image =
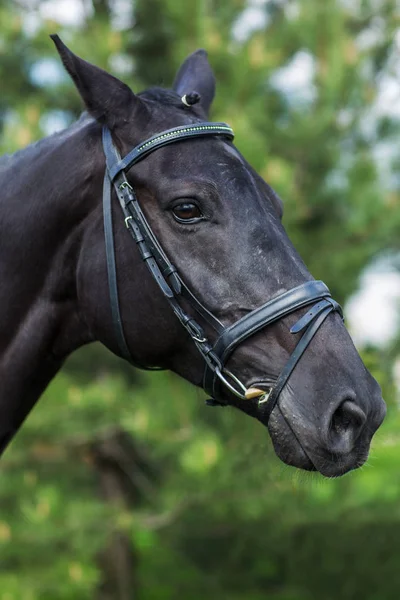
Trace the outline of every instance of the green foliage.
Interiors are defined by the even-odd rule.
[[[400,421],[391,375],[392,351],[365,350],[363,359],[381,383],[390,408],[386,424],[376,436],[369,465],[339,480],[326,481],[285,468],[275,456],[264,427],[236,411],[204,408],[202,393],[169,374],[139,375],[95,346],[76,353],[49,388],[0,462],[0,600],[126,599],[116,588],[103,596],[107,570],[100,556],[117,539],[134,549],[133,580],[144,600],[213,598],[235,600],[392,599],[400,596],[396,559],[398,555]],[[82,110],[78,95],[59,67],[48,33],[58,32],[75,52],[120,76],[136,90],[151,84],[170,84],[183,57],[200,46],[207,47],[218,82],[213,118],[232,124],[239,149],[285,200],[285,224],[293,241],[315,276],[326,280],[336,297],[343,301],[356,287],[360,271],[379,251],[398,249],[399,195],[394,183],[384,184],[375,153],[382,143],[393,143],[399,124],[376,110],[380,79],[391,73],[391,59],[399,17],[394,0],[354,3],[331,0],[267,1],[261,10],[266,18],[247,37],[233,36],[248,4],[243,1],[179,3],[174,0],[137,0],[133,5],[96,0],[80,24],[68,27],[48,18],[40,11],[47,2],[0,1],[0,81],[0,151],[11,152],[46,134],[50,119],[58,118],[68,125]],[[301,93],[287,93],[277,83],[282,70],[302,53],[313,66],[313,79]],[[38,68],[44,59],[59,74],[49,81]],[[392,175],[400,157],[394,155],[393,164],[385,164],[385,173]],[[128,11],[122,24],[118,10]]]
[[[360,597],[372,599],[371,586],[378,586],[378,574],[360,582],[348,565],[351,560],[361,572],[365,561],[373,556],[379,563],[379,555],[389,543],[394,554],[399,540],[393,530],[400,517],[399,501],[400,479],[398,471],[400,416],[393,410],[384,432],[377,434],[369,465],[339,480],[323,481],[315,476],[294,474],[289,468],[282,467],[269,444],[263,427],[235,411],[205,409],[200,393],[168,373],[145,375],[134,389],[123,378],[101,368],[91,381],[76,386],[74,377],[65,372],[54,381],[2,460],[0,532],[1,555],[0,582],[11,598],[43,599],[90,598],[101,577],[97,567],[99,551],[115,531],[128,535],[140,556],[137,576],[143,590],[140,597],[152,599],[174,598],[178,592],[189,598],[272,598],[339,597],[321,594],[326,577],[339,586],[335,578],[344,571],[342,598],[352,598],[346,587],[364,590]],[[145,451],[147,463],[155,466],[157,483],[133,462],[129,466],[136,490],[133,503],[104,505],[96,494],[99,477],[94,465],[93,444],[120,429],[128,432]],[[394,579],[385,598],[391,598],[400,591]],[[396,562],[384,563],[388,575],[396,573]],[[371,535],[372,525],[379,533]]]

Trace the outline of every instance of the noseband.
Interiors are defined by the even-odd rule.
[[[190,290],[166,255],[144,216],[135,193],[125,174],[132,166],[160,147],[188,139],[215,136],[231,141],[234,136],[232,129],[224,123],[201,122],[194,125],[173,128],[151,137],[134,148],[122,159],[114,145],[109,128],[103,127],[103,147],[106,159],[106,168],[103,190],[103,209],[108,277],[112,318],[121,354],[134,365],[125,337],[119,307],[111,206],[111,189],[113,185],[124,215],[126,226],[137,245],[141,256],[158,286],[178,319],[186,330],[205,361],[204,388],[211,397],[207,402],[212,405],[226,405],[219,391],[221,384],[240,399],[246,400],[247,387],[224,366],[238,345],[269,325],[304,307],[311,307],[289,331],[293,334],[303,334],[274,385],[257,399],[260,419],[267,422],[280,394],[305,350],[321,325],[331,312],[336,311],[342,314],[339,304],[333,300],[327,287],[320,281],[309,281],[271,299],[227,328],[206,308]],[[180,298],[184,298],[196,312],[215,332],[216,341],[212,343],[207,337],[202,327],[194,317],[187,314],[180,304]],[[135,364],[141,368],[151,369],[151,367]]]

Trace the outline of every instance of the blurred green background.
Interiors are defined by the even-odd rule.
[[[274,454],[265,428],[237,411],[205,408],[202,393],[168,373],[146,375],[130,368],[98,346],[87,347],[71,357],[0,461],[0,600],[160,600],[176,598],[222,600],[389,600],[400,599],[400,420],[395,373],[400,344],[395,310],[387,304],[383,274],[395,281],[399,271],[400,181],[399,177],[400,63],[400,6],[396,0],[203,0],[187,2],[176,0],[0,0],[0,152],[12,152],[73,122],[83,108],[77,93],[62,69],[48,34],[57,32],[75,52],[125,80],[135,91],[154,84],[169,86],[183,58],[198,47],[206,47],[218,84],[212,119],[228,121],[235,130],[237,147],[284,199],[286,229],[314,276],[327,282],[335,298],[344,303],[365,283],[365,268],[373,289],[382,291],[381,305],[354,318],[359,347],[365,361],[382,386],[389,410],[386,421],[374,439],[371,457],[365,468],[334,481],[286,468]],[[378,313],[390,318],[386,335]],[[374,340],[365,335],[373,327],[376,333]]]

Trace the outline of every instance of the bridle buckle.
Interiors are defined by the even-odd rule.
[[[134,218],[131,216],[127,216],[124,220],[126,228],[129,229],[129,220],[131,220]]]
[[[121,190],[127,189],[133,191],[133,189],[132,187],[127,180],[124,180],[119,186],[119,190],[123,191]]]

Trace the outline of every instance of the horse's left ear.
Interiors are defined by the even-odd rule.
[[[142,100],[132,92],[130,88],[121,81],[105,71],[87,62],[76,55],[62,42],[58,35],[51,35],[62,60],[64,66],[74,82],[84,102],[89,113],[99,121],[112,129],[119,125],[125,125],[140,108],[144,111],[147,110]]]
[[[205,50],[199,49],[188,57],[181,66],[177,74],[173,86],[173,88],[181,97],[194,91],[200,95],[200,99],[199,103],[207,115],[215,94],[215,78],[207,58],[207,54]]]

